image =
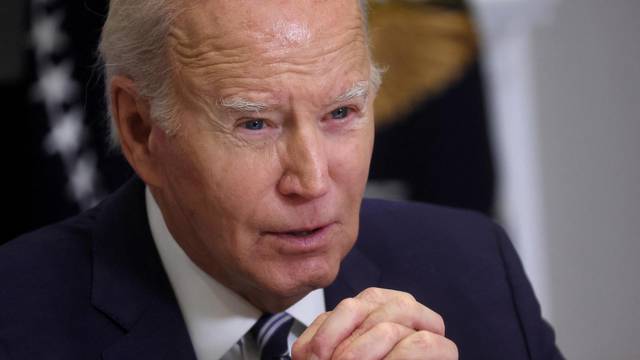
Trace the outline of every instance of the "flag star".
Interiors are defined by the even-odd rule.
[[[50,55],[67,43],[68,39],[60,30],[60,26],[64,17],[60,11],[58,13],[50,15],[43,15],[35,17],[31,32],[31,39],[35,49],[36,53],[40,56]]]
[[[77,159],[69,176],[70,181],[69,186],[74,199],[80,203],[87,197],[93,197],[94,185],[96,181],[96,160],[94,155],[90,153],[86,153]]]
[[[83,112],[77,107],[76,107],[59,118],[45,139],[45,150],[51,155],[58,153],[62,154],[64,156],[70,156],[79,149],[85,134],[85,130],[83,124]]]
[[[78,92],[78,86],[73,80],[72,76],[73,64],[69,61],[66,62],[48,67],[44,69],[38,84],[38,93],[42,98],[43,101],[49,106],[59,106],[68,101]]]

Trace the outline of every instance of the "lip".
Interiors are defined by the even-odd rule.
[[[268,240],[274,242],[278,248],[279,252],[285,255],[303,255],[312,253],[321,252],[329,246],[331,237],[329,236],[335,226],[335,223],[329,223],[324,225],[287,231],[267,231],[262,233]],[[305,234],[302,232],[308,232]]]

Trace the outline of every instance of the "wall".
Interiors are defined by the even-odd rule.
[[[640,83],[640,2],[636,0],[544,0],[472,0],[481,27],[485,52],[484,63],[494,118],[493,128],[500,168],[502,218],[510,230],[542,303],[544,313],[555,327],[560,348],[569,359],[593,360],[608,359],[640,359],[640,251]]]
[[[553,19],[532,33],[532,58],[542,179],[544,214],[549,255],[549,282],[553,313],[559,341],[569,359],[640,359],[640,183],[640,2],[636,0],[563,0],[558,2]]]

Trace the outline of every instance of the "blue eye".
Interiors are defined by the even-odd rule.
[[[334,110],[330,113],[332,118],[335,119],[342,119],[346,118],[349,114],[350,113],[350,109],[347,107],[341,107]]]
[[[264,120],[258,119],[253,119],[243,123],[243,127],[248,130],[260,130],[264,128],[265,124]]]

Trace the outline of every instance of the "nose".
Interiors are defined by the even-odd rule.
[[[309,200],[321,197],[328,192],[330,179],[329,174],[328,163],[326,151],[321,130],[310,124],[307,126],[299,126],[291,130],[286,138],[286,142],[284,148],[284,152],[281,156],[283,167],[283,173],[278,183],[278,191],[283,195],[290,197],[296,197]]]

